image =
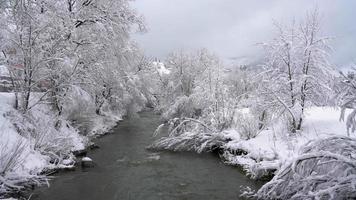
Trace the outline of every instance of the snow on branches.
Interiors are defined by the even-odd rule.
[[[353,68],[353,71],[348,73],[348,74],[341,73],[343,80],[341,83],[341,87],[338,92],[338,96],[337,96],[340,102],[341,110],[340,120],[344,120],[345,118],[345,113],[347,109],[353,109],[348,115],[346,118],[346,122],[348,133],[349,135],[350,133],[350,129],[353,133],[356,129],[356,87],[355,72],[354,74],[355,68]]]
[[[254,195],[260,199],[352,199],[356,198],[356,140],[351,138],[338,136],[323,139],[315,140],[308,143],[300,149],[299,156],[295,158],[292,162],[286,164],[276,175],[271,181],[266,184]]]
[[[334,73],[328,61],[330,49],[328,43],[331,38],[320,36],[321,27],[317,10],[312,13],[308,14],[305,20],[299,26],[294,23],[289,28],[279,24],[275,24],[279,35],[270,43],[262,44],[266,52],[267,58],[264,66],[265,70],[260,76],[262,80],[260,85],[259,92],[261,99],[261,106],[278,116],[283,115],[289,120],[288,129],[292,132],[302,129],[303,115],[306,107],[312,105],[325,105],[328,101],[328,97],[332,90],[330,88],[330,79]]]

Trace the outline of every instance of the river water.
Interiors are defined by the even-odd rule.
[[[248,179],[238,168],[224,165],[219,159],[217,155],[211,154],[200,154],[184,152],[175,153],[173,152],[151,152],[144,148],[153,142],[152,134],[157,126],[160,124],[159,116],[149,112],[142,112],[139,118],[134,118],[125,120],[112,130],[112,133],[100,138],[95,141],[101,148],[93,150],[88,152],[88,156],[95,162],[95,166],[91,168],[81,168],[80,166],[74,171],[57,173],[55,178],[50,181],[50,187],[40,187],[34,190],[31,199],[40,200],[158,200],[192,200],[197,199],[202,200],[239,199],[239,192],[242,186],[248,186],[253,189],[258,189],[262,184]]]

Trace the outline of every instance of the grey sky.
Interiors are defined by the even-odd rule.
[[[322,18],[322,22],[324,27],[323,32],[328,35],[335,36],[334,46],[335,50],[331,61],[338,65],[343,66],[347,65],[356,59],[356,1],[352,0],[300,0],[296,1],[278,0],[251,0],[247,1],[237,0],[136,0],[133,4],[140,14],[144,15],[149,31],[145,34],[134,35],[135,38],[148,55],[160,58],[162,58],[172,51],[180,49],[195,49],[204,47],[214,52],[221,57],[226,60],[232,57],[242,58],[247,57],[251,59],[259,56],[260,48],[254,44],[271,39],[274,33],[273,24],[273,20],[288,23],[294,18],[299,19],[309,10],[309,11],[318,5]]]

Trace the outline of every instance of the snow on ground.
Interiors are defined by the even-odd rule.
[[[281,126],[282,122],[276,123],[260,133],[257,137],[247,140],[241,140],[237,131],[233,130],[227,131],[227,137],[232,139],[231,141],[224,145],[225,152],[223,156],[226,160],[226,163],[234,165],[242,165],[252,177],[258,178],[267,174],[269,170],[279,169],[282,164],[290,161],[298,156],[299,148],[314,139],[319,139],[337,135],[344,136],[348,136],[345,122],[339,120],[340,114],[340,109],[329,107],[312,107],[306,110],[304,124],[302,130],[294,135],[288,135]],[[354,137],[355,135],[350,134]]]

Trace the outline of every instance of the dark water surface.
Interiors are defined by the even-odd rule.
[[[63,172],[55,174],[56,178],[50,181],[50,187],[42,187],[35,189],[31,199],[40,200],[162,200],[192,200],[196,199],[203,200],[234,199],[239,199],[240,186],[248,186],[254,189],[260,188],[261,184],[248,179],[241,171],[235,167],[227,166],[222,163],[216,155],[210,154],[181,153],[163,152],[151,152],[144,148],[153,142],[152,134],[157,126],[160,124],[159,117],[151,112],[144,112],[140,114],[140,118],[125,120],[112,130],[113,134],[107,135],[95,141],[101,148],[87,152],[88,156],[93,159],[96,167],[83,169],[79,166],[75,171],[67,172]]]

